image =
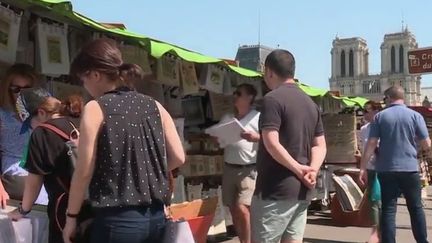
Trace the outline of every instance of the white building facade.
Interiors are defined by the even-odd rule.
[[[421,75],[410,75],[408,72],[408,62],[407,51],[418,48],[415,37],[407,28],[403,32],[390,34],[386,34],[381,45],[381,74],[370,75],[368,70],[369,62],[369,50],[367,46],[367,42],[363,39],[358,37],[341,39],[337,37],[333,42],[333,46],[331,51],[332,71],[329,81],[331,91],[339,91],[342,95],[349,96],[361,96],[376,101],[381,101],[383,98],[383,92],[388,88],[394,85],[399,85],[405,88],[406,100],[407,105],[420,105],[423,100],[420,94]]]

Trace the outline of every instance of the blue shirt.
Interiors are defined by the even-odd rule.
[[[23,131],[22,128],[23,123],[19,119],[14,112],[7,111],[1,108],[0,109],[0,149],[1,173],[4,174],[17,175],[24,176],[28,173],[22,168],[19,165],[23,155],[24,149],[29,140],[31,131],[29,130]]]
[[[369,138],[375,138],[380,139],[376,163],[376,171],[381,172],[415,172],[419,170],[419,163],[417,157],[417,141],[423,140],[429,137],[428,131],[423,117],[417,112],[403,105],[395,104],[377,114],[373,123],[371,124],[371,128]]]

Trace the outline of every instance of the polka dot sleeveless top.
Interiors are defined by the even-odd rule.
[[[98,139],[96,161],[93,177],[89,187],[90,199],[94,207],[117,207],[147,205],[154,203],[160,203],[169,204],[170,195],[168,185],[168,177],[165,145],[161,117],[154,99],[123,87],[102,96],[97,100],[101,107],[104,114],[104,120]]]

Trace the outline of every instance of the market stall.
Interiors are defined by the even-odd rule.
[[[175,190],[173,194],[173,203],[181,203],[197,199],[218,198],[210,234],[225,233],[227,225],[231,224],[228,212],[222,205],[221,196],[221,179],[223,164],[223,150],[203,130],[218,122],[223,115],[232,110],[232,94],[236,86],[243,83],[251,84],[258,90],[257,105],[267,90],[261,73],[239,67],[221,59],[211,57],[129,31],[121,25],[99,23],[73,11],[71,2],[58,0],[7,0],[0,2],[1,37],[0,60],[0,74],[9,66],[18,62],[26,63],[35,66],[41,73],[48,89],[59,98],[63,98],[70,94],[77,93],[88,96],[78,82],[68,77],[69,65],[83,44],[93,39],[103,37],[115,40],[120,48],[125,62],[138,64],[146,73],[145,79],[135,85],[136,90],[153,97],[166,107],[175,120],[178,132],[182,138],[187,157],[186,164],[175,172]],[[356,146],[354,133],[340,128],[350,128],[355,127],[353,117],[325,115],[330,121],[325,122],[329,145],[344,151],[346,154],[335,153],[332,148],[327,161],[351,160],[352,150]],[[361,98],[342,97],[321,89],[313,88],[298,81],[298,85],[303,91],[314,99],[324,113],[337,113],[345,107],[363,106],[366,100]],[[329,173],[322,172],[317,199],[327,200],[329,192]],[[343,138],[345,133],[351,134],[349,144]],[[330,124],[341,124],[338,120],[342,119],[342,126]]]

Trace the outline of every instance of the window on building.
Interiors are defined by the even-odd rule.
[[[349,91],[351,95],[355,94],[355,89],[354,84],[350,84],[349,87]]]
[[[349,77],[353,77],[354,75],[354,57],[353,50],[350,50],[349,55]]]
[[[345,85],[340,85],[340,94],[343,95],[344,95],[345,87]]]
[[[395,52],[395,48],[393,45],[391,48],[391,72],[394,73],[396,72],[396,63],[395,54],[396,56]]]
[[[404,49],[402,45],[400,45],[399,52],[399,72],[402,73],[404,72]]]
[[[362,85],[363,89],[363,93],[366,94],[374,94],[381,93],[381,86],[379,80],[370,80],[366,81],[363,81]]]
[[[346,51],[342,50],[341,55],[341,77],[345,77],[346,76],[346,72],[345,57],[345,52]]]

